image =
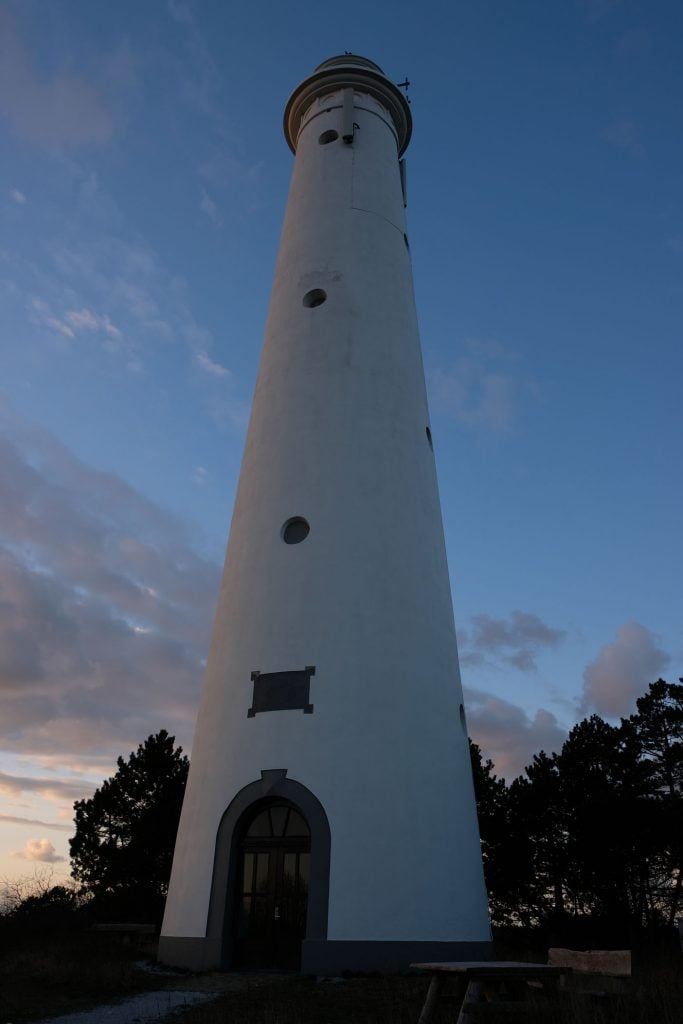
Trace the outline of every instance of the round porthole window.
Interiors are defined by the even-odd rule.
[[[327,130],[320,135],[318,140],[319,144],[324,145],[328,144],[336,140],[339,136],[337,131],[333,130]]]
[[[303,541],[308,535],[310,531],[309,523],[302,517],[292,517],[285,522],[282,528],[281,535],[285,543],[290,544],[297,544]]]
[[[317,288],[309,291],[303,296],[303,305],[308,308],[313,308],[319,306],[325,302],[328,294],[322,289]]]

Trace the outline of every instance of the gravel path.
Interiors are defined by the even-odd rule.
[[[215,992],[162,990],[144,993],[131,998],[121,1003],[102,1005],[90,1010],[67,1014],[39,1022],[39,1024],[145,1024],[162,1020],[175,1010],[215,998],[221,993]]]

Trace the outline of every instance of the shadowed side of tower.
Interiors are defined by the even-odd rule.
[[[295,90],[285,109],[285,134],[295,160],[256,389],[243,459],[159,950],[160,960],[187,966],[300,967],[308,973],[404,968],[411,960],[483,958],[490,936],[446,558],[414,301],[399,160],[409,141],[412,117],[402,92],[369,60],[348,54],[326,61]]]

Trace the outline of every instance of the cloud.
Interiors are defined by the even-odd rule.
[[[589,22],[594,23],[601,20],[621,5],[621,0],[576,0],[577,6],[584,18]]]
[[[75,827],[71,824],[64,824],[52,822],[48,822],[43,820],[3,814],[0,814],[0,821],[6,822],[10,824],[28,825],[73,833]]]
[[[121,479],[80,462],[55,437],[0,405],[0,474],[4,491],[0,511],[0,693],[4,712],[0,718],[0,747],[63,763],[77,754],[81,763],[101,770],[103,759],[133,750],[147,735],[164,727],[187,745],[193,724],[221,570],[196,552],[192,532]],[[27,790],[68,802],[83,795],[84,784],[3,775],[0,785],[7,793]]]
[[[47,303],[43,300],[34,298],[31,304],[39,320],[54,330],[69,338],[75,338],[77,334],[87,331],[105,334],[110,339],[117,341],[121,338],[121,332],[112,322],[108,315],[99,315],[86,308],[68,311],[61,317],[54,316]]]
[[[583,699],[581,709],[583,714],[593,710],[610,718],[625,716],[635,711],[635,701],[646,691],[649,683],[654,681],[663,673],[670,661],[669,655],[659,647],[655,634],[637,622],[633,621],[624,624],[617,631],[616,640],[604,646],[594,661],[587,666],[584,672]]]
[[[229,372],[227,368],[220,364],[211,360],[205,352],[200,352],[195,355],[195,360],[202,370],[211,375],[221,377],[228,375]]]
[[[639,132],[635,122],[628,118],[624,118],[614,122],[603,130],[602,134],[602,138],[612,145],[628,152],[637,157],[643,156],[643,148],[639,136]]]
[[[459,630],[463,651],[461,660],[463,664],[475,665],[484,663],[491,654],[521,671],[536,671],[536,657],[544,650],[556,648],[565,639],[566,631],[545,624],[536,614],[514,610],[508,620],[494,618],[482,613],[471,617],[472,631]]]
[[[9,191],[10,198],[17,204],[20,205],[25,205],[28,201],[26,195],[19,190],[14,188]]]
[[[23,776],[11,775],[0,771],[0,792],[10,796],[16,796],[26,793],[36,794],[49,801],[60,802],[66,801],[70,803],[91,795],[94,787],[90,784],[55,778],[38,778],[30,776]]]
[[[535,392],[535,384],[510,369],[517,357],[509,353],[495,340],[468,339],[463,345],[464,353],[447,368],[438,368],[430,372],[428,379],[431,400],[435,408],[471,427],[503,432],[510,429],[516,417],[522,395]]]
[[[98,315],[86,308],[79,310],[73,310],[66,313],[64,319],[77,331],[87,330],[94,331],[101,331],[114,338],[119,338],[121,334],[119,330],[111,321],[107,315]]]
[[[155,344],[183,343],[201,368],[213,375],[228,375],[230,371],[211,360],[207,354],[213,343],[212,334],[194,318],[184,281],[168,272],[155,252],[141,240],[129,241],[104,232],[78,239],[54,239],[51,244],[51,255],[59,280],[54,290],[53,306],[64,291],[87,293],[90,299],[79,308],[75,303],[66,314],[57,317],[48,303],[49,295],[39,299],[43,318],[49,316],[73,332],[98,330],[106,336],[104,346],[123,355],[131,372],[142,370],[141,352],[153,353]],[[107,309],[107,313],[96,313],[98,307]],[[50,325],[59,330],[56,321]]]
[[[532,717],[520,707],[490,693],[466,687],[465,695],[468,729],[471,739],[481,747],[484,755],[494,762],[497,773],[505,777],[508,781],[520,774],[541,749],[549,753],[560,750],[566,738],[566,731],[558,722],[554,714],[546,709],[539,708]]]
[[[46,838],[40,839],[30,839],[26,841],[24,850],[15,852],[11,854],[12,858],[36,862],[51,863],[65,862],[66,858],[57,854],[54,845]]]
[[[202,189],[200,204],[200,209],[208,218],[215,227],[221,227],[223,223],[223,219],[216,203],[209,195],[206,189]]]
[[[19,37],[13,17],[6,7],[0,11],[0,113],[6,117],[17,134],[30,142],[55,150],[74,145],[109,143],[113,130],[112,117],[103,99],[94,86],[81,77],[64,73],[58,73],[48,77],[37,70],[30,54]]]
[[[192,108],[212,117],[219,124],[223,123],[224,117],[220,101],[222,82],[218,67],[211,54],[206,38],[199,28],[190,8],[183,0],[168,0],[167,9],[171,18],[181,29],[184,44],[187,50],[189,60],[180,66],[178,80],[181,95]]]

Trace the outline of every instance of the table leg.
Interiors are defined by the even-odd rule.
[[[456,990],[454,999],[456,1016],[455,1017],[456,1024],[467,1024],[468,1016],[466,1009],[466,1004],[468,996],[474,987],[474,983],[468,977],[458,976],[456,980]]]
[[[436,973],[432,975],[427,995],[417,1024],[430,1024],[433,1014],[444,980],[443,975]]]

